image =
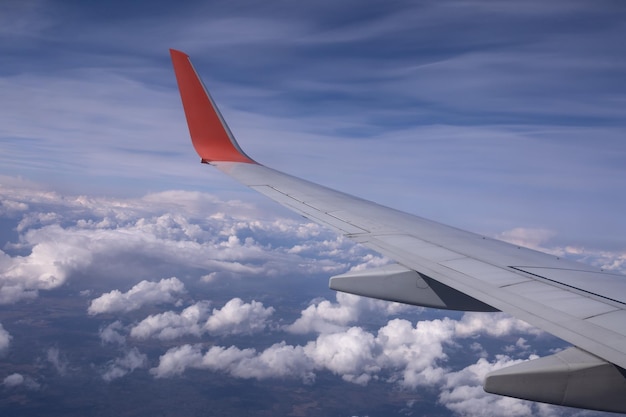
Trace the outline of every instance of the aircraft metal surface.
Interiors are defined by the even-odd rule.
[[[258,163],[244,153],[237,143],[187,55],[181,51],[170,50],[172,60],[193,145],[204,163],[210,164],[242,183],[296,212],[398,262],[376,269],[343,274],[330,278],[330,288],[364,296],[422,306],[467,311],[504,311],[572,344],[571,348],[549,356],[525,362],[490,373],[484,383],[485,390],[492,393],[566,406],[626,413],[626,276],[609,272],[458,229],[386,207],[291,176]]]

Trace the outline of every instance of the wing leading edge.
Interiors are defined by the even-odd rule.
[[[186,54],[175,50],[170,51],[193,144],[201,159],[244,184],[302,215],[395,260],[397,264],[359,274],[345,274],[331,278],[330,287],[337,290],[415,305],[470,311],[504,311],[557,336],[575,345],[566,351],[491,373],[485,381],[485,390],[494,393],[555,404],[626,413],[626,277],[601,271],[587,266],[464,231],[392,209],[288,175],[257,163],[241,150]]]

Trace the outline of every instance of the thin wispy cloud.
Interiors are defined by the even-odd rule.
[[[8,51],[12,69],[0,78],[4,98],[1,102],[1,172],[54,182],[55,186],[128,194],[137,189],[210,188],[239,192],[237,187],[213,171],[200,166],[190,145],[166,51],[171,46],[188,51],[244,147],[258,160],[293,173],[409,211],[480,232],[494,233],[517,226],[506,222],[508,216],[533,228],[554,224],[573,241],[597,233],[609,234],[616,229],[592,213],[620,211],[626,202],[617,192],[623,181],[624,94],[619,79],[625,65],[621,45],[620,9],[611,2],[591,10],[580,3],[549,5],[538,2],[500,2],[497,7],[483,3],[399,3],[386,7],[373,3],[355,8],[353,4],[285,7],[269,10],[251,4],[242,9],[192,3],[166,16],[157,12],[148,16],[118,15],[82,23],[74,18],[87,10],[66,5],[53,14],[53,4],[45,1],[23,6],[14,4],[7,12],[14,22],[33,21],[34,30],[25,52]],[[49,36],[69,47],[59,56],[28,54]],[[444,208],[460,199],[472,201],[467,212],[448,217]],[[343,176],[318,167],[323,163],[342,167]],[[577,223],[580,234],[574,234],[571,224],[581,217],[595,220]],[[70,34],[81,29],[80,41]],[[609,238],[614,248],[620,236]],[[384,176],[370,166],[384,168]],[[329,19],[328,7],[336,18]]]

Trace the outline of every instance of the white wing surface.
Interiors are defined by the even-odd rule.
[[[485,380],[485,391],[542,402],[607,411],[626,412],[626,277],[454,228],[386,207],[285,174],[255,162],[241,150],[187,56],[180,51],[170,50],[193,145],[204,163],[210,164],[244,184],[290,209],[394,260],[398,263],[378,269],[340,275],[330,279],[330,288],[360,295],[417,305],[458,310],[485,311],[504,311],[571,343],[573,347],[557,354],[493,372]]]

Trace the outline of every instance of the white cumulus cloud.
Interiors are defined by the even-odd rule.
[[[220,309],[214,309],[211,316],[207,320],[205,324],[205,329],[211,333],[218,334],[252,334],[264,330],[267,325],[267,320],[274,312],[274,307],[264,307],[262,302],[253,301],[249,303],[244,303],[240,298],[234,298],[228,302]]]
[[[337,293],[337,303],[333,303],[327,300],[322,300],[315,304],[309,305],[306,309],[301,312],[301,316],[293,323],[285,327],[285,330],[294,333],[302,334],[312,332],[324,333],[344,330],[346,325],[353,322],[358,319],[359,311],[356,305],[358,297],[343,293]]]
[[[523,321],[504,313],[481,313],[469,312],[464,314],[461,320],[456,322],[455,329],[456,335],[460,337],[470,337],[477,334],[487,334],[491,336],[498,337],[517,332],[537,335],[543,332],[539,329],[534,327]]]
[[[187,368],[199,367],[202,362],[202,351],[201,346],[195,345],[183,345],[168,350],[164,355],[161,355],[158,366],[149,370],[156,378],[169,377],[182,374]]]
[[[313,370],[314,364],[306,355],[301,346],[292,346],[282,342],[271,346],[260,353],[251,348],[241,349],[234,346],[227,347],[213,346],[203,353],[200,345],[185,345],[171,349],[160,357],[159,365],[149,371],[157,378],[169,377],[182,374],[188,368],[209,370],[213,371],[224,372],[234,377],[249,379],[263,379],[279,377],[299,377],[308,382],[314,379]]]
[[[347,326],[355,322],[365,314],[370,313],[386,316],[394,315],[410,309],[415,309],[416,307],[398,303],[390,302],[363,297],[341,292],[336,292],[336,304],[327,300],[317,300],[302,311],[300,317],[291,324],[284,326],[284,330],[294,334],[317,333],[329,333],[347,330]]]
[[[296,378],[305,383],[313,383],[320,372],[330,372],[351,383],[365,385],[374,380],[385,381],[398,385],[404,389],[416,389],[420,387],[434,387],[440,390],[439,402],[456,413],[466,416],[479,416],[490,405],[501,412],[506,405],[511,406],[517,415],[524,415],[525,410],[543,416],[547,409],[534,406],[528,407],[524,401],[507,399],[487,394],[482,389],[482,380],[488,371],[519,362],[503,355],[489,361],[483,347],[473,341],[469,347],[477,362],[456,372],[448,368],[447,348],[457,347],[460,340],[482,335],[498,337],[514,334],[538,334],[535,329],[502,313],[483,314],[467,313],[459,320],[447,318],[420,321],[414,324],[404,319],[392,319],[376,331],[369,331],[357,326],[319,333],[316,338],[302,345],[292,345],[285,342],[276,343],[264,349],[214,346],[205,351],[201,344],[174,347],[160,357],[159,364],[149,371],[158,379],[181,375],[187,369],[200,369],[228,374],[232,377],[263,380],[269,378]],[[529,345],[525,338],[518,338],[518,343],[512,347],[522,358]],[[338,308],[345,305],[319,302],[315,306]],[[350,321],[354,315],[342,315],[341,324]],[[301,317],[307,317],[307,308]]]
[[[159,365],[150,371],[157,377],[168,377],[181,374],[188,368],[203,369],[226,372],[234,377],[262,379],[276,377],[300,378],[307,383],[314,380],[316,371],[328,371],[340,376],[347,381],[359,384],[366,384],[384,370],[394,380],[407,387],[429,384],[441,379],[441,372],[434,377],[433,367],[438,360],[445,359],[442,346],[453,335],[454,323],[449,319],[420,322],[414,327],[406,320],[394,319],[375,334],[358,327],[352,327],[343,332],[320,334],[316,339],[304,345],[291,345],[281,342],[259,352],[255,349],[240,349],[234,346],[227,348],[214,345],[204,354],[200,345],[189,345],[173,348],[160,357]]]
[[[205,320],[209,313],[209,301],[201,301],[186,308],[179,313],[172,311],[151,315],[144,319],[133,327],[130,332],[131,337],[139,339],[145,339],[153,337],[163,340],[170,340],[178,338],[185,335],[192,335],[199,336],[203,333],[204,329],[201,321]]]
[[[12,303],[23,299],[36,297],[38,290],[47,290],[59,287],[64,284],[70,273],[86,266],[91,262],[91,253],[87,248],[89,239],[86,235],[76,234],[66,239],[58,239],[59,235],[64,233],[59,225],[52,225],[43,229],[29,230],[24,237],[32,247],[30,255],[12,257],[0,251],[0,290],[0,304]]]
[[[118,290],[114,290],[108,293],[103,294],[99,297],[92,300],[88,309],[88,313],[92,315],[117,312],[127,312],[139,309],[145,305],[168,303],[172,303],[177,300],[176,296],[185,292],[184,284],[176,277],[163,279],[158,282],[142,281],[134,286],[128,291],[123,293]]]
[[[238,298],[233,298],[220,309],[214,308],[211,312],[209,308],[210,301],[200,301],[184,309],[180,312],[170,311],[149,316],[133,326],[130,332],[130,336],[136,339],[156,338],[163,340],[172,340],[183,336],[190,335],[198,337],[206,333],[218,335],[253,334],[264,330],[268,326],[269,320],[274,312],[274,307],[264,307],[263,303],[253,300],[249,304]]]
[[[305,355],[312,359],[317,368],[325,369],[342,376],[344,380],[363,384],[369,382],[372,373],[376,373],[380,370],[375,357],[377,349],[375,336],[358,327],[353,327],[344,332],[319,335],[316,341],[308,343],[304,348]]]
[[[504,415],[511,416],[531,416],[554,417],[562,414],[563,410],[558,407],[490,394],[483,391],[482,384],[487,373],[495,370],[522,362],[522,360],[514,360],[505,355],[497,355],[494,361],[489,361],[481,357],[477,362],[458,371],[446,373],[439,397],[439,402],[460,416],[480,416],[495,417]],[[537,358],[532,356],[528,359]]]

